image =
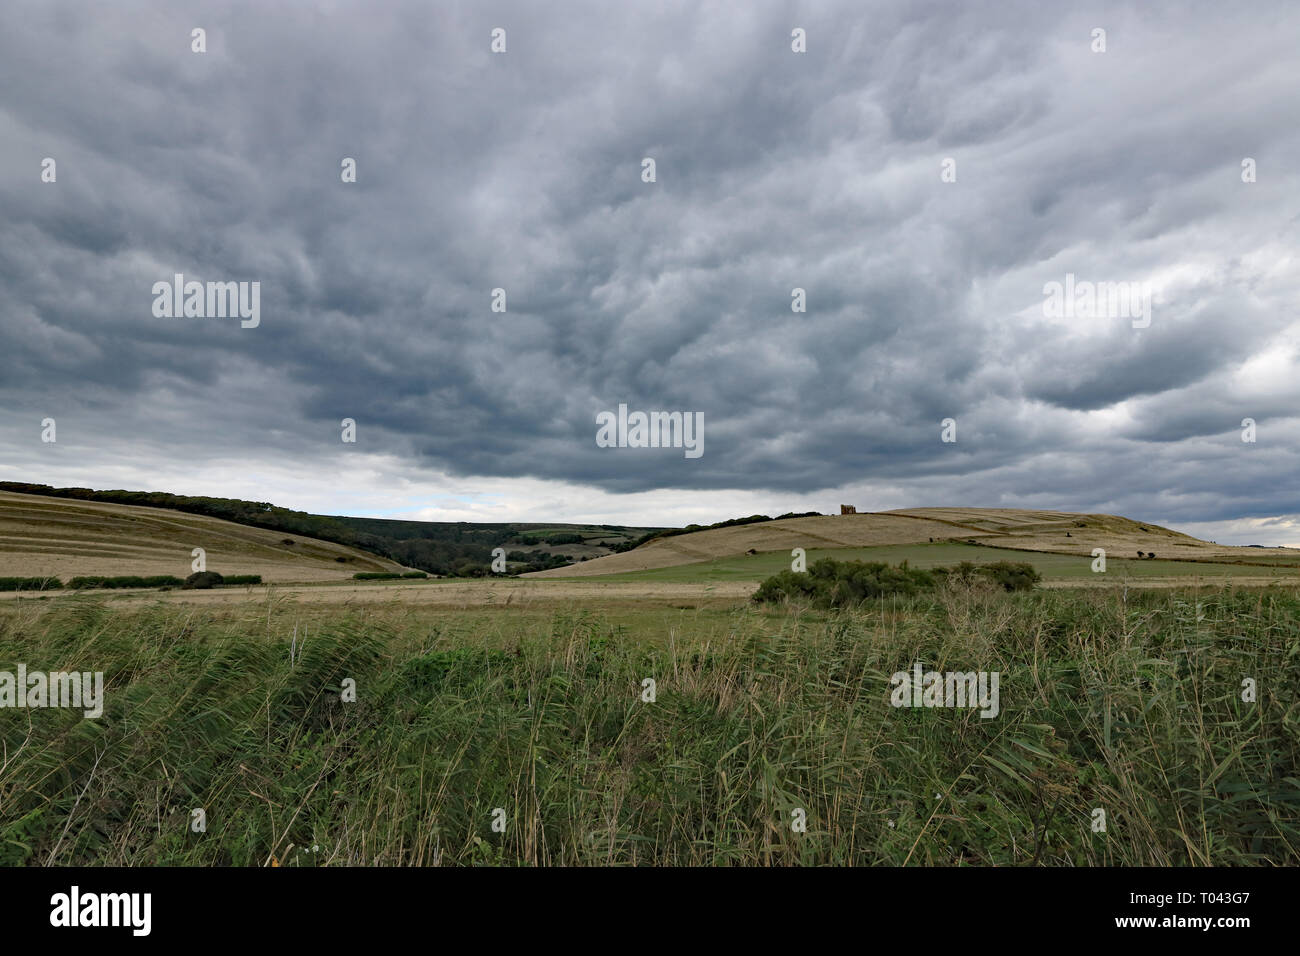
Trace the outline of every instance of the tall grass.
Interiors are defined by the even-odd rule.
[[[623,633],[601,612],[557,611],[546,626],[504,636],[490,612],[453,618],[420,609],[348,610],[296,629],[294,612],[269,601],[237,612],[164,606],[131,612],[82,597],[15,606],[0,615],[0,668],[104,670],[108,701],[99,721],[64,710],[0,710],[0,862],[11,864],[339,865],[344,864],[989,865],[1300,864],[1300,597],[1293,591],[1006,593],[978,587],[947,587],[936,595],[884,601],[843,612],[738,607],[721,628],[658,634]],[[999,671],[1002,714],[988,721],[972,710],[892,708],[888,677],[919,660],[931,669]],[[1258,701],[1241,701],[1242,679],[1257,680]],[[357,702],[338,700],[346,678],[357,681]],[[206,810],[207,832],[192,832],[189,813]],[[656,681],[656,702],[640,699],[645,678]],[[1106,811],[1106,832],[1093,832],[1094,809]],[[504,809],[505,833],[492,831],[494,809]],[[807,832],[791,829],[799,809],[806,815]]]

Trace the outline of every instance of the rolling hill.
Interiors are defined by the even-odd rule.
[[[53,576],[66,581],[74,576],[173,575],[184,579],[191,571],[191,550],[199,546],[206,551],[207,568],[224,574],[260,574],[266,582],[305,582],[347,579],[359,571],[402,571],[398,563],[344,545],[238,524],[211,517],[163,509],[22,494],[0,491],[0,576],[30,577]]]
[[[539,572],[528,577],[583,577],[672,567],[749,553],[785,552],[799,546],[808,550],[845,549],[956,541],[998,548],[1090,557],[1094,548],[1102,548],[1114,558],[1136,558],[1138,551],[1155,553],[1162,559],[1201,561],[1242,561],[1257,565],[1300,563],[1300,552],[1288,549],[1265,549],[1218,545],[1156,525],[1113,515],[1007,509],[955,508],[921,508],[875,513],[795,518],[706,530],[652,540],[634,550],[589,561],[576,566]]]
[[[496,547],[505,548],[513,570],[541,570],[630,548],[645,536],[665,529],[565,523],[431,521],[311,514],[262,501],[175,494],[167,492],[54,486],[28,482],[0,481],[0,492],[135,507],[149,507],[232,522],[296,538],[310,538],[364,551],[398,564],[438,575],[486,575]]]

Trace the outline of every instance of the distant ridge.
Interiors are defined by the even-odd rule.
[[[660,529],[606,525],[512,522],[441,522],[310,514],[260,501],[148,491],[100,490],[80,487],[60,488],[27,482],[0,482],[0,491],[51,498],[170,510],[342,545],[346,548],[368,552],[386,561],[440,575],[489,575],[494,548],[502,547],[509,551],[512,570],[537,570],[630,547],[649,533]],[[538,531],[550,531],[550,541],[536,541]]]
[[[1112,557],[1136,557],[1138,551],[1155,553],[1162,559],[1201,561],[1240,559],[1249,555],[1253,563],[1270,553],[1294,559],[1294,549],[1253,549],[1215,544],[1153,524],[1113,515],[1034,510],[938,507],[788,519],[706,530],[652,540],[631,551],[595,559],[573,567],[544,571],[527,577],[593,576],[668,567],[755,552],[787,551],[795,547],[825,549],[917,544],[932,541],[958,541],[1009,549],[1090,556],[1094,548],[1104,548]]]

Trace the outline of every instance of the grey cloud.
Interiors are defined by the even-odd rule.
[[[1231,370],[1295,335],[1294,280],[1275,260],[1296,238],[1297,88],[1285,37],[1298,15],[1280,2],[1247,19],[1213,6],[1153,5],[1109,15],[1111,53],[1087,52],[1092,14],[1029,4],[894,4],[868,11],[847,1],[804,12],[777,4],[453,4],[195,5],[12,4],[0,13],[1,128],[0,323],[0,429],[23,435],[31,407],[61,407],[102,434],[151,435],[174,457],[239,454],[328,467],[341,417],[357,418],[367,452],[398,456],[416,469],[467,477],[544,478],[620,491],[754,488],[793,495],[871,481],[904,487],[917,503],[976,502],[1164,513],[1183,521],[1298,512],[1291,457],[1273,445],[1244,452],[1229,441],[1243,406],[1270,420],[1269,442],[1294,432],[1295,405],[1237,393]],[[1042,283],[1069,271],[1103,282],[1172,275],[1175,287],[1150,329],[1062,327],[1033,321]],[[262,282],[262,327],[152,317],[150,284],[175,273]],[[618,406],[704,412],[706,456],[692,462],[673,450],[620,453],[594,446],[595,413]],[[1124,406],[1131,415],[1100,434],[1088,416]],[[59,158],[58,186],[36,182],[42,156]],[[1243,155],[1261,158],[1260,182],[1239,182]],[[509,29],[509,53],[488,53],[491,27]],[[190,27],[208,29],[209,54],[189,53]],[[959,420],[958,445],[939,442],[939,419]],[[790,53],[789,29],[809,29],[809,53]],[[358,183],[338,182],[342,157],[358,159]],[[958,183],[939,183],[939,162],[957,158]],[[507,289],[509,312],[487,310],[492,288]],[[790,313],[791,288],[807,289],[808,313]],[[657,159],[658,183],[641,183],[641,157]]]

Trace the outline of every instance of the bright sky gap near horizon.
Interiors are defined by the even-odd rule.
[[[1226,543],[1300,546],[1300,127],[1295,4],[781,3],[112,4],[15,2],[0,10],[0,480],[249,498],[314,512],[423,519],[677,525],[765,513],[942,506],[1034,508],[1119,514]],[[598,448],[596,414],[620,406],[703,414],[705,450]],[[153,283],[185,279],[260,282],[261,321],[154,317]],[[1145,329],[1122,317],[1047,317],[1043,286],[1070,276],[1097,283],[1148,282],[1160,289]],[[343,418],[357,421],[356,444],[339,441]],[[342,158],[356,158],[356,183],[340,181]],[[41,182],[43,158],[57,159],[57,182]],[[44,418],[57,419],[58,442],[41,442]],[[807,53],[791,51],[792,29],[807,31]],[[941,442],[941,420],[952,417],[959,440]],[[507,291],[507,312],[491,311],[492,289]],[[489,48],[496,27],[508,31],[505,54]],[[206,53],[191,52],[193,28],[206,30]],[[794,288],[806,290],[807,312],[791,312]],[[655,158],[656,181],[642,182],[643,158]],[[1256,441],[1242,442],[1244,418],[1257,422]]]

